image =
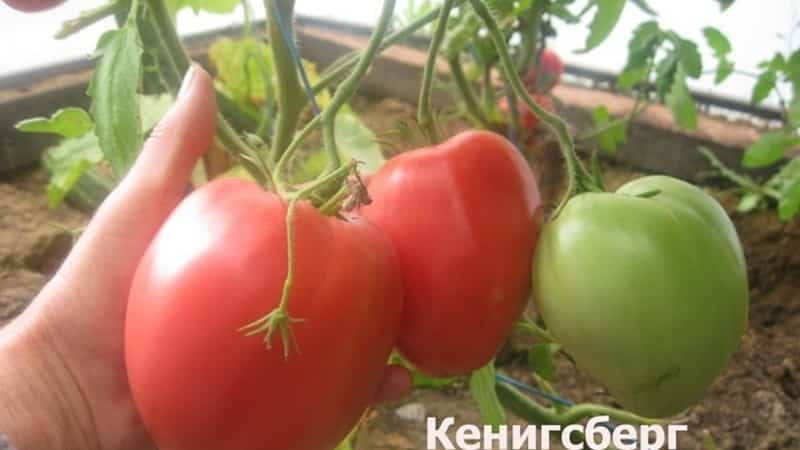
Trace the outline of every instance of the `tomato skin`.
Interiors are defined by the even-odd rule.
[[[138,268],[131,291],[126,322],[126,361],[133,397],[148,431],[163,450],[331,450],[345,437],[374,398],[396,338],[402,312],[402,286],[392,245],[379,229],[359,218],[348,221],[325,217],[306,203],[298,204],[295,219],[295,278],[289,306],[290,316],[305,321],[292,324],[299,349],[284,359],[282,341],[277,333],[271,349],[266,348],[261,335],[247,337],[237,330],[277,307],[287,269],[286,252],[285,202],[246,180],[222,178],[192,193],[175,211],[157,235]]]
[[[12,8],[22,12],[38,12],[53,8],[62,4],[66,0],[4,0],[2,1]]]
[[[525,129],[531,130],[535,128],[539,125],[540,121],[538,118],[522,99],[518,99],[517,104],[517,110],[520,116],[520,125]],[[546,110],[551,112],[556,111],[551,96],[544,94],[532,94],[533,100],[540,106]],[[503,114],[507,117],[511,118],[511,111],[509,107],[508,99],[504,96],[498,101],[498,107]]]
[[[536,92],[545,93],[549,92],[555,85],[559,83],[564,70],[564,63],[558,54],[553,49],[545,48],[542,51],[537,65],[529,70],[525,76],[523,81],[528,88]]]
[[[365,217],[386,232],[394,244],[399,258],[405,293],[405,305],[398,347],[401,354],[423,372],[436,376],[464,374],[483,366],[494,356],[525,306],[529,293],[531,260],[540,225],[541,201],[535,179],[525,161],[512,144],[500,135],[483,131],[466,131],[437,146],[422,148],[396,156],[371,178],[368,190],[373,202],[360,210]]]
[[[649,176],[630,182],[614,193],[585,193],[571,199],[559,216],[545,226],[535,259],[533,277],[535,305],[551,331],[582,368],[605,385],[620,403],[634,412],[653,417],[673,415],[699,401],[707,388],[726,366],[746,327],[748,308],[748,287],[746,267],[740,243],[730,219],[715,200],[694,185],[666,176]],[[636,196],[656,190],[661,192],[650,198]]]

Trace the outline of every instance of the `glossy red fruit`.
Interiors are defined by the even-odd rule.
[[[2,1],[12,8],[24,12],[38,12],[53,8],[62,4],[66,0],[4,0]]]
[[[402,355],[423,372],[437,377],[469,373],[490,361],[508,335],[526,303],[529,295],[531,260],[539,232],[541,203],[536,181],[524,159],[509,141],[497,134],[483,131],[466,131],[439,145],[419,149],[394,157],[370,179],[369,190],[373,202],[361,210],[365,217],[386,232],[394,244],[398,254],[406,297],[398,348]]]
[[[281,336],[277,332],[271,348],[266,348],[261,336],[244,336],[238,329],[277,308],[287,270],[286,202],[247,180],[222,178],[192,193],[174,212],[156,236],[138,268],[131,290],[126,323],[126,363],[134,400],[148,431],[162,450],[331,450],[345,437],[374,399],[386,369],[387,360],[396,340],[402,312],[402,285],[392,244],[379,229],[359,217],[347,221],[325,216],[306,203],[298,204],[295,219],[295,270],[288,314],[303,321],[291,324],[298,345],[285,360]]]
[[[564,64],[559,55],[554,51],[546,47],[541,53],[538,63],[528,71],[523,81],[529,89],[538,92],[544,93],[548,92],[559,82],[564,71]]]
[[[528,108],[527,104],[518,98],[517,109],[520,119],[520,125],[525,129],[533,129],[537,127],[540,121],[538,117]],[[555,109],[551,96],[546,94],[532,94],[533,100],[544,109],[551,112],[555,111]],[[498,103],[498,107],[503,114],[510,120],[511,114],[507,97],[503,96]]]

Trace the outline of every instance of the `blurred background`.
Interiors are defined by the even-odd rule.
[[[719,6],[712,1],[698,2],[687,0],[650,0],[649,5],[657,11],[663,27],[671,29],[697,42],[703,42],[702,27],[710,25],[719,29],[729,37],[733,47],[732,60],[737,61],[737,71],[719,86],[713,86],[713,76],[690,81],[690,86],[697,92],[715,93],[747,101],[756,79],[751,74],[756,72],[759,63],[777,49],[786,50],[800,46],[800,33],[792,33],[792,27],[800,21],[800,0],[738,0],[724,13],[719,13]],[[102,4],[103,0],[69,1],[56,9],[33,15],[25,15],[0,3],[0,78],[17,73],[87,57],[94,48],[98,36],[111,25],[102,22],[81,33],[61,41],[51,38],[62,22],[75,17],[83,10]],[[586,27],[559,27],[557,37],[548,44],[564,57],[567,63],[616,73],[624,66],[627,54],[627,43],[634,28],[649,17],[630,4],[611,36],[599,47],[585,54],[578,53],[586,40]],[[296,13],[305,16],[368,25],[374,24],[382,3],[377,0],[297,0]],[[179,29],[186,35],[227,27],[242,22],[242,7],[228,15],[195,14],[189,10],[183,10],[178,19]],[[399,0],[398,16],[402,16],[415,3],[419,5],[422,0]],[[262,1],[252,3],[257,18],[264,17]],[[764,104],[776,107],[780,98],[774,93]],[[708,46],[700,46],[702,51],[709,52]]]

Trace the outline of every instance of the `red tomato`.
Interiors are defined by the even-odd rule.
[[[37,12],[53,8],[63,3],[66,0],[4,0],[2,1],[12,8],[24,12]]]
[[[345,221],[324,216],[307,203],[298,203],[295,219],[295,277],[288,310],[292,317],[304,321],[291,324],[298,348],[285,359],[279,332],[273,339],[272,349],[268,349],[260,336],[244,336],[238,329],[277,308],[287,270],[285,214],[288,206],[278,196],[242,179],[224,179],[212,182],[191,194],[174,212],[157,235],[137,270],[130,295],[126,326],[126,361],[133,397],[144,422],[159,447],[165,450],[331,450],[345,437],[374,399],[397,334],[402,312],[402,285],[392,244],[381,231],[361,218]]]
[[[548,92],[559,82],[564,70],[564,63],[555,51],[545,48],[541,53],[538,63],[528,71],[523,81],[528,87],[537,92]]]
[[[434,376],[465,374],[486,364],[499,349],[525,306],[530,290],[531,261],[540,226],[541,202],[536,182],[526,162],[510,142],[495,133],[480,131],[466,131],[439,145],[404,153],[390,160],[370,181],[369,190],[373,202],[361,210],[363,215],[387,233],[395,245],[399,258],[406,296],[398,350],[420,370]]]
[[[517,103],[517,109],[520,116],[520,125],[526,129],[533,129],[537,127],[539,123],[539,119],[520,98]],[[546,94],[532,94],[534,101],[543,108],[552,112],[555,110],[552,98]],[[503,96],[498,103],[499,109],[510,119],[511,113],[508,103],[507,97]]]

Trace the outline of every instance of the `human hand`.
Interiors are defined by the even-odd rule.
[[[129,391],[124,361],[124,322],[128,293],[138,263],[161,225],[184,196],[193,166],[213,141],[216,121],[216,104],[212,80],[206,72],[195,66],[187,74],[175,105],[154,131],[131,170],[98,210],[60,269],[25,312],[0,333],[0,364],[0,427],[20,449],[74,449],[137,450],[155,448],[140,421]],[[409,373],[403,369],[388,367],[376,401],[394,400],[406,394],[410,388]]]

